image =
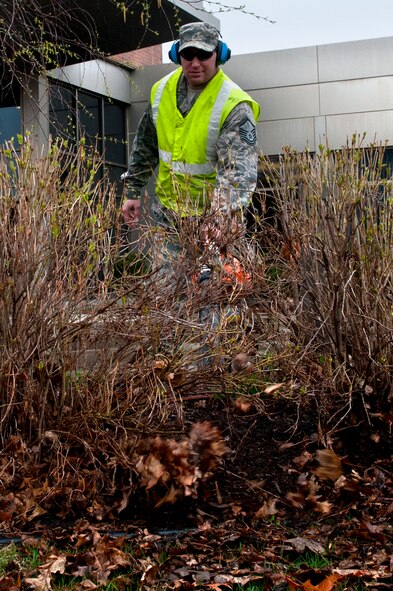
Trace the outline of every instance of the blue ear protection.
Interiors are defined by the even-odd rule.
[[[220,40],[218,41],[217,50],[217,62],[216,60],[217,65],[222,65],[226,63],[231,57],[231,51],[230,49],[225,42],[224,42]]]
[[[218,44],[216,49],[217,53],[216,65],[222,65],[226,63],[230,59],[231,55],[231,51],[227,45],[219,39]],[[176,64],[180,64],[179,41],[175,41],[172,45],[168,53],[168,56],[171,61]]]
[[[171,61],[176,64],[180,64],[180,57],[178,49],[179,47],[179,41],[175,41],[172,45],[168,53],[168,56]]]

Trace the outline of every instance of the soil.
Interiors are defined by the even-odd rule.
[[[380,418],[369,424],[362,408],[349,414],[335,431],[322,427],[323,420],[318,401],[312,398],[299,402],[287,400],[278,396],[267,402],[264,412],[257,411],[252,407],[246,412],[239,410],[226,399],[202,394],[185,402],[182,420],[177,423],[175,413],[167,428],[169,437],[183,428],[186,434],[195,422],[208,421],[219,428],[229,449],[223,463],[213,475],[211,480],[200,486],[198,500],[186,499],[182,502],[156,509],[154,493],[138,495],[125,516],[135,523],[149,527],[153,530],[197,525],[207,519],[217,524],[234,514],[240,514],[251,523],[256,513],[264,503],[273,501],[278,513],[296,524],[322,518],[321,514],[315,514],[315,508],[306,501],[299,507],[288,501],[288,495],[304,492],[304,482],[312,480],[318,467],[317,452],[327,448],[334,450],[342,463],[345,477],[352,478],[353,473],[359,476],[359,487],[364,478],[375,470],[386,475],[386,484],[391,488],[391,423],[382,423]],[[338,495],[333,480],[320,480],[318,494],[321,500],[331,502],[339,521],[349,502],[360,514],[371,509],[364,504],[358,489]],[[368,483],[371,492],[371,479]],[[375,514],[375,506],[371,512]]]

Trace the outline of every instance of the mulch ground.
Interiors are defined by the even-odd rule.
[[[141,489],[130,497],[127,507],[109,520],[99,521],[94,513],[78,516],[68,523],[48,514],[30,523],[24,532],[14,530],[13,535],[21,535],[26,546],[37,545],[45,565],[28,576],[8,572],[0,589],[50,589],[41,581],[53,582],[61,575],[63,580],[76,581],[74,589],[104,589],[110,580],[120,589],[134,589],[137,581],[141,589],[233,589],[262,581],[265,589],[319,591],[338,589],[392,588],[393,556],[393,486],[391,456],[391,423],[387,414],[370,417],[367,412],[354,411],[348,414],[335,431],[323,430],[317,400],[293,401],[273,395],[262,413],[251,407],[233,404],[221,397],[201,394],[190,397],[185,403],[181,419],[174,412],[161,437],[182,431],[186,433],[195,423],[208,421],[219,428],[228,450],[222,462],[209,479],[199,485],[197,497],[182,497],[173,504],[160,504],[161,488]],[[132,555],[125,551],[132,544]]]

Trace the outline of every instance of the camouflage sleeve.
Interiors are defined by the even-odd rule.
[[[227,209],[228,205],[233,210],[238,210],[248,205],[257,182],[257,173],[258,153],[256,127],[254,115],[251,107],[247,102],[242,102],[233,109],[224,123],[217,144],[217,152],[218,160],[215,196],[222,209]]]
[[[152,119],[151,106],[149,105],[143,114],[138,126],[135,137],[133,141],[131,153],[129,159],[127,172],[122,177],[126,184],[126,199],[136,199],[140,197],[142,189],[148,182],[154,170],[158,163],[158,146],[156,130]]]

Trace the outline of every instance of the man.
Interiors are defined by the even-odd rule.
[[[238,220],[243,209],[248,205],[257,182],[257,162],[258,158],[256,124],[260,110],[258,104],[227,77],[218,66],[230,58],[230,50],[220,39],[220,34],[214,27],[206,23],[199,22],[185,25],[180,28],[178,41],[174,43],[169,53],[170,59],[182,66],[157,82],[152,89],[149,104],[140,121],[134,141],[127,171],[123,176],[126,183],[126,200],[122,209],[125,222],[131,226],[137,225],[140,215],[140,195],[157,165],[156,192],[157,202],[155,208],[156,218],[170,225],[176,217],[198,216],[210,205],[226,221]],[[215,239],[219,240],[220,230],[216,230]]]

